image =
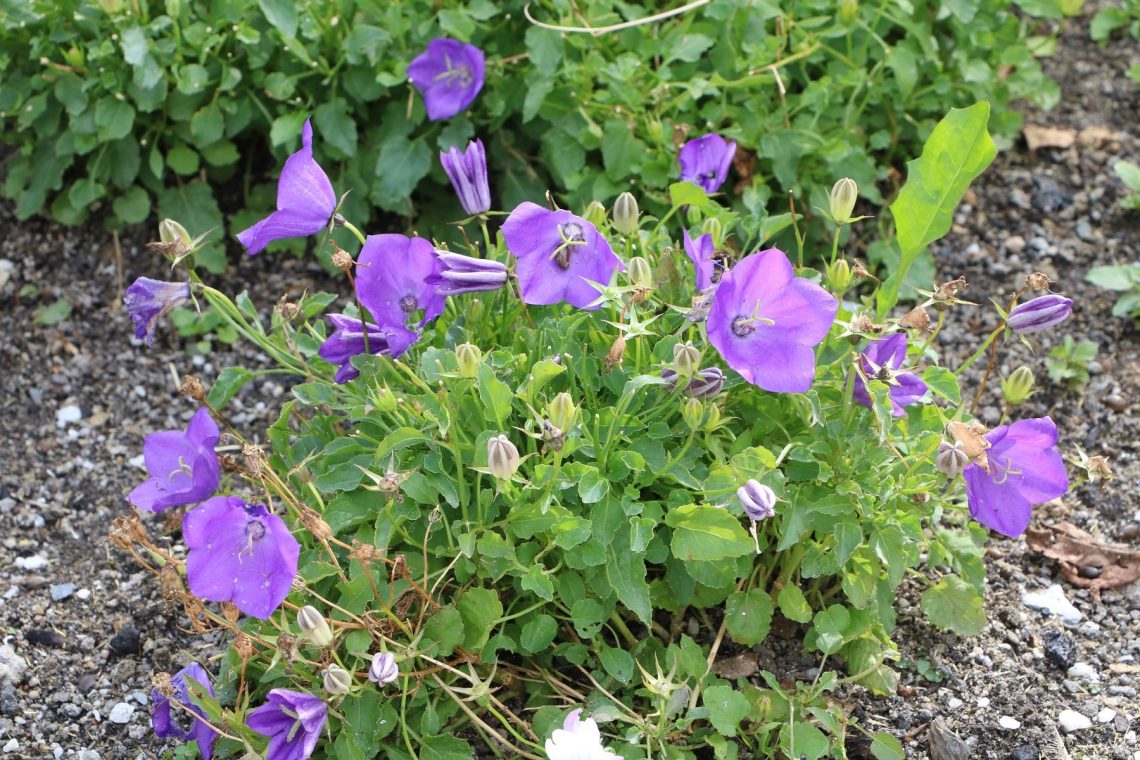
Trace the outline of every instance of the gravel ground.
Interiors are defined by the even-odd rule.
[[[265,364],[249,347],[220,348],[208,356],[188,356],[166,326],[151,350],[134,343],[129,319],[121,308],[115,251],[109,236],[96,230],[62,228],[43,221],[15,222],[8,206],[0,205],[0,269],[0,309],[7,327],[0,339],[0,610],[8,632],[0,649],[0,754],[16,758],[149,758],[164,747],[150,735],[148,701],[150,676],[211,655],[217,642],[187,635],[166,608],[150,575],[104,541],[111,519],[125,513],[125,495],[141,478],[142,437],[150,431],[182,427],[195,409],[176,393],[176,375],[190,370],[208,383],[224,366]],[[1109,316],[1113,296],[1082,282],[1090,266],[1140,260],[1140,216],[1119,211],[1123,188],[1110,167],[1118,159],[1140,160],[1140,88],[1123,74],[1140,56],[1134,41],[1117,41],[1103,50],[1088,41],[1088,15],[1071,23],[1047,67],[1062,84],[1063,102],[1053,113],[1026,112],[1026,123],[1069,130],[1075,143],[1067,149],[1012,147],[976,185],[935,257],[943,281],[963,274],[971,283],[965,297],[978,304],[1008,300],[1029,270],[1045,271],[1078,306],[1067,327],[1002,353],[1001,375],[1024,363],[1035,369],[1042,391],[1016,413],[1020,416],[1054,415],[1068,455],[1081,445],[1089,455],[1107,456],[1118,478],[1105,489],[1083,485],[1059,503],[1037,511],[1036,528],[1068,521],[1100,539],[1140,548],[1140,408],[1140,338],[1134,325]],[[1095,595],[1066,581],[1055,562],[1029,550],[1025,541],[993,537],[987,548],[989,626],[983,635],[964,640],[929,628],[917,608],[918,587],[900,595],[900,626],[895,635],[904,655],[900,693],[888,699],[852,692],[846,699],[864,725],[896,734],[913,757],[956,758],[954,747],[985,758],[1094,757],[1140,760],[1140,583]],[[261,288],[254,301],[265,305],[326,279],[311,263],[280,256],[241,260],[230,280]],[[1048,382],[1042,359],[1065,333],[1097,342],[1101,353],[1089,367],[1092,381],[1073,393]],[[231,404],[232,420],[253,438],[268,424],[284,388],[272,381],[251,385]],[[939,343],[950,355],[965,356],[994,325],[991,309],[955,311]],[[1064,621],[1026,607],[1022,596],[1056,584],[1082,617]],[[122,272],[162,278],[163,265],[143,250],[141,231],[122,244]],[[73,306],[70,316],[54,325],[34,324],[37,311],[66,296]],[[1001,415],[994,382],[979,408],[983,420],[994,424]],[[795,661],[794,638],[768,645]]]

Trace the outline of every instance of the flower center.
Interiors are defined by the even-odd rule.
[[[449,56],[445,56],[447,70],[435,76],[433,80],[441,81],[446,85],[457,85],[465,88],[470,87],[473,83],[473,77],[470,69],[466,64],[454,65]]]
[[[178,461],[179,466],[169,474],[168,479],[173,481],[175,477],[181,474],[189,475],[193,474],[192,469],[182,456],[180,454]]]
[[[554,251],[551,256],[562,270],[568,269],[570,264],[570,255],[574,246],[586,245],[585,234],[581,225],[576,222],[569,222],[558,227],[559,234],[563,242]]]
[[[755,331],[754,320],[743,316],[738,316],[733,320],[731,328],[733,333],[740,337],[745,337]]]
[[[406,315],[412,315],[418,308],[418,302],[414,295],[406,295],[401,299],[400,304],[402,309]]]
[[[253,544],[263,538],[266,533],[266,528],[263,522],[259,519],[251,519],[246,526],[247,550],[252,551]]]
[[[998,485],[1005,483],[1010,475],[1022,475],[1021,471],[1013,469],[1012,461],[1009,457],[1005,457],[1005,462],[1004,467],[990,459],[990,463],[992,470],[992,475],[994,475],[993,482]]]

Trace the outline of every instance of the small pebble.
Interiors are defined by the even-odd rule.
[[[1046,658],[1054,665],[1066,670],[1074,665],[1076,660],[1076,649],[1075,644],[1071,637],[1056,629],[1049,629],[1042,636]]]
[[[107,719],[116,724],[125,724],[129,722],[135,710],[134,706],[126,702],[118,702],[111,710]]]
[[[76,585],[73,583],[51,585],[51,597],[53,601],[61,601],[66,599],[72,595],[76,589]]]
[[[140,636],[137,630],[132,625],[128,623],[121,628],[111,639],[109,643],[110,648],[117,654],[122,655],[126,655],[134,653],[138,651],[140,646]]]
[[[984,708],[988,707],[990,703],[990,699],[986,697],[982,697],[977,700],[977,707]]]
[[[963,706],[964,702],[960,699],[956,697],[952,697],[948,702],[948,706],[951,710],[955,710]]]
[[[82,420],[82,411],[80,407],[76,405],[68,405],[60,408],[57,412],[57,427],[63,428],[72,423]]]
[[[1062,587],[1058,584],[1051,584],[1046,590],[1023,593],[1022,602],[1032,609],[1059,616],[1062,621],[1069,623],[1076,623],[1083,619],[1083,615],[1067,598]]]
[[[20,747],[19,741],[15,738],[11,738],[3,747],[3,753],[10,753],[19,751]]]
[[[29,557],[20,557],[15,560],[16,566],[22,569],[32,571],[41,569],[48,564],[46,559],[39,555],[33,555]]]
[[[1070,709],[1062,710],[1058,717],[1058,722],[1065,733],[1069,733],[1090,728],[1093,725],[1090,719],[1080,713]]]
[[[998,722],[1000,727],[1006,730],[1015,730],[1021,727],[1021,722],[1009,716],[1001,716]]]
[[[1110,708],[1103,708],[1096,714],[1096,721],[1099,723],[1107,723],[1113,720],[1116,716],[1116,712]]]
[[[1039,760],[1040,753],[1036,746],[1031,744],[1027,744],[1019,746],[1012,750],[1010,756],[1011,760]]]
[[[1022,252],[1026,246],[1026,241],[1021,235],[1014,235],[1007,238],[1005,245],[1008,252],[1015,254]]]
[[[89,589],[84,588],[78,590],[75,595],[78,599],[82,600],[86,600],[90,598],[92,593]]]
[[[1078,662],[1068,669],[1067,674],[1070,678],[1088,681],[1099,681],[1099,675],[1095,669],[1087,663],[1082,662]]]

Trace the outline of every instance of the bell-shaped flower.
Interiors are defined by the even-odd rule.
[[[423,96],[428,118],[433,121],[449,118],[466,109],[473,101],[483,87],[484,79],[484,54],[478,47],[448,38],[437,38],[430,41],[425,52],[415,58],[408,66],[407,74],[412,83]]]
[[[905,333],[897,333],[873,340],[859,356],[862,375],[856,373],[853,386],[853,400],[865,406],[872,407],[872,401],[864,379],[883,381],[888,385],[892,414],[897,417],[905,415],[903,408],[918,401],[927,393],[927,386],[916,374],[901,371],[907,355],[907,337]]]
[[[394,657],[391,653],[383,652],[378,652],[373,655],[370,666],[368,676],[370,680],[382,686],[396,681],[399,676],[399,669]]]
[[[201,599],[218,602],[231,602],[243,613],[261,619],[267,619],[288,595],[296,575],[300,546],[283,520],[260,505],[251,505],[236,497],[217,497],[204,502],[183,517],[183,539],[189,551],[186,561],[186,575],[190,591]]]
[[[602,747],[600,729],[592,718],[580,719],[581,708],[571,711],[564,720],[562,728],[555,729],[545,743],[545,749],[549,760],[620,760],[620,756]]]
[[[472,216],[485,213],[491,208],[491,202],[485,153],[481,139],[468,142],[466,150],[460,151],[458,147],[452,147],[448,151],[440,153],[441,163],[465,211]]]
[[[1047,417],[1022,420],[996,428],[984,436],[989,445],[983,461],[977,460],[963,470],[970,513],[978,522],[1006,536],[1015,537],[1025,532],[1031,519],[1033,506],[1059,498],[1067,492],[1069,483],[1063,460],[1056,447],[1058,433],[1055,423]]]
[[[718,350],[729,366],[751,383],[772,392],[804,392],[810,388],[815,376],[814,347],[824,340],[838,310],[838,303],[834,297],[817,284],[795,276],[792,266],[784,253],[775,248],[748,255],[725,273],[717,286],[707,318],[707,332],[710,343]]]
[[[369,235],[358,257],[357,268],[356,291],[360,302],[370,311],[379,326],[406,328],[420,310],[424,314],[417,324],[421,327],[441,314],[445,305],[445,297],[438,294],[428,280],[437,272],[439,266],[432,243],[426,239],[395,234]]]
[[[778,498],[771,488],[754,479],[749,479],[745,484],[737,489],[737,496],[747,517],[755,522],[772,517],[775,513],[774,508]]]
[[[396,358],[403,354],[419,337],[417,333],[398,325],[378,326],[345,314],[328,314],[328,318],[334,329],[319,348],[318,353],[322,359],[339,366],[333,381],[341,385],[359,376],[359,371],[349,362],[353,356],[366,353],[389,356]]]
[[[311,123],[306,119],[302,132],[302,148],[286,160],[278,182],[276,206],[277,210],[251,227],[238,233],[237,237],[250,255],[258,253],[275,240],[313,235],[326,228],[336,209],[337,199],[329,178],[313,157]]]
[[[1073,304],[1072,300],[1058,294],[1047,294],[1019,304],[1012,309],[1005,323],[1017,334],[1026,334],[1045,330],[1064,322],[1071,314]]]
[[[210,760],[214,743],[219,733],[206,721],[204,711],[193,703],[187,680],[196,681],[212,698],[215,693],[208,674],[200,664],[194,662],[181,670],[171,678],[172,693],[168,696],[156,689],[151,692],[152,704],[151,720],[154,733],[161,738],[171,738],[184,742],[195,740],[202,760]],[[178,702],[178,707],[172,706],[171,701]]]
[[[699,236],[694,240],[690,236],[687,230],[683,230],[683,241],[684,249],[693,264],[696,278],[696,288],[698,292],[703,292],[713,285],[716,264],[715,259],[716,248],[711,234],[706,233]]]
[[[140,510],[158,512],[177,506],[195,504],[209,498],[216,490],[220,481],[220,467],[214,448],[220,437],[219,429],[206,408],[201,408],[194,415],[185,431],[163,431],[147,435],[144,440],[144,461],[150,478],[132,490],[128,497],[129,502]]]
[[[177,307],[189,302],[191,293],[189,283],[165,282],[139,276],[124,293],[123,302],[136,328],[135,337],[149,346],[153,345],[154,332],[159,320]]]
[[[438,262],[437,270],[428,276],[428,281],[437,294],[445,296],[478,291],[496,290],[506,283],[508,275],[506,265],[492,259],[482,259],[442,250],[436,250],[435,254]]]
[[[321,698],[300,692],[280,688],[271,690],[266,697],[266,703],[249,714],[246,719],[246,725],[252,730],[269,738],[266,760],[305,760],[311,756],[316,747],[327,719],[327,706]]]
[[[599,292],[590,282],[608,284],[615,271],[625,269],[608,242],[592,223],[565,210],[551,211],[530,202],[524,202],[511,212],[501,229],[508,249],[517,259],[516,271],[522,299],[525,303],[537,305],[555,304],[564,301],[578,308],[594,309]]]
[[[735,153],[736,145],[735,141],[727,141],[718,134],[709,134],[689,141],[681,148],[678,156],[681,168],[680,180],[691,182],[699,186],[709,193],[716,192],[725,181]]]

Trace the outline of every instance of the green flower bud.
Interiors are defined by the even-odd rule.
[[[719,219],[712,217],[705,219],[702,225],[702,234],[709,234],[712,238],[713,243],[715,247],[720,247],[723,241],[723,226]]]
[[[595,200],[590,202],[584,211],[582,217],[591,223],[596,227],[600,227],[606,220],[606,210],[603,204]]]
[[[830,193],[829,199],[830,213],[833,221],[841,225],[850,223],[852,214],[858,197],[858,188],[856,183],[849,178],[843,178],[836,182]]]
[[[1034,391],[1035,379],[1031,370],[1025,366],[1021,366],[1016,369],[1006,378],[1001,381],[1001,387],[1006,403],[1012,407],[1023,403],[1032,396]]]
[[[857,0],[842,0],[839,4],[839,18],[843,23],[850,24],[855,18],[858,11],[858,4]]]
[[[482,353],[479,347],[469,343],[464,343],[457,346],[455,350],[459,373],[462,377],[469,378],[475,378],[482,361]]]
[[[704,417],[704,406],[700,399],[690,397],[683,402],[682,409],[682,416],[687,426],[692,430],[697,430],[701,427]]]
[[[162,220],[159,225],[159,237],[161,242],[167,244],[180,243],[188,249],[193,248],[193,239],[185,228],[177,221],[168,218]]]
[[[510,481],[519,468],[520,461],[519,451],[505,435],[501,434],[490,439],[487,444],[488,470],[498,480]]]
[[[618,197],[613,208],[613,227],[619,232],[625,235],[632,236],[637,234],[639,227],[639,207],[636,199],[630,192],[623,192]]]
[[[713,433],[719,428],[721,420],[721,411],[718,405],[714,404],[709,407],[708,415],[703,427],[704,432],[709,433]]]
[[[333,635],[327,622],[317,609],[307,604],[297,612],[297,626],[307,639],[311,641],[317,646],[323,648],[328,646],[333,640]]]
[[[690,377],[698,371],[702,356],[701,351],[694,346],[692,342],[676,343],[673,348],[673,366],[679,375],[686,377]]]
[[[627,275],[631,283],[637,286],[644,287],[650,287],[653,283],[653,275],[649,262],[644,258],[640,256],[636,256],[630,259],[627,269]]]
[[[569,433],[575,426],[579,413],[579,408],[575,405],[571,396],[565,392],[560,392],[548,404],[546,410],[547,416],[551,424],[562,431],[564,435]]]
[[[325,691],[331,695],[344,695],[350,693],[352,685],[352,675],[346,670],[335,664],[330,664],[327,669],[323,672],[323,684]]]
[[[840,259],[831,264],[827,265],[825,269],[826,280],[829,287],[833,293],[841,294],[846,291],[852,282],[853,276],[849,265],[844,259]]]
[[[391,412],[395,410],[397,406],[397,401],[393,392],[386,386],[382,386],[375,391],[372,398],[373,405],[379,412]]]

